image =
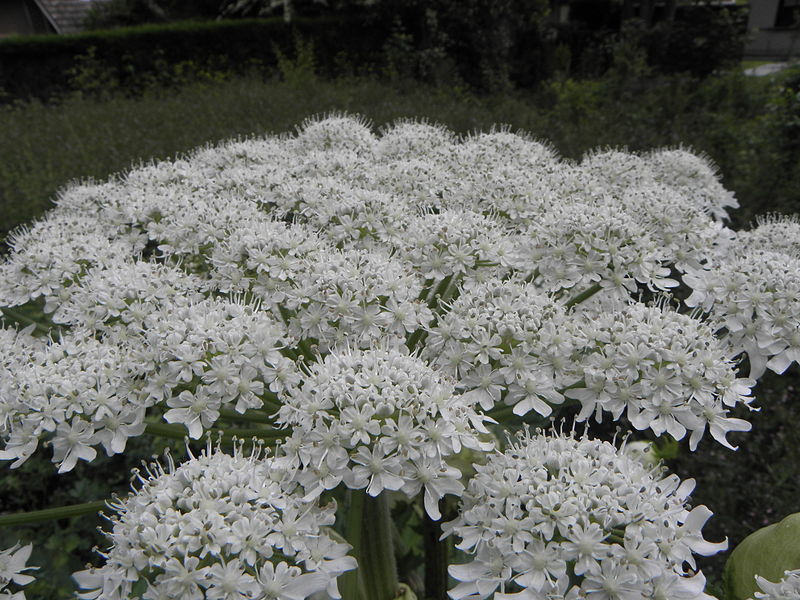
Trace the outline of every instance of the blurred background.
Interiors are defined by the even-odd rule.
[[[0,253],[6,233],[46,212],[61,187],[72,181],[105,178],[145,162],[178,156],[192,148],[226,139],[290,131],[308,115],[344,111],[366,116],[377,128],[403,116],[442,123],[462,135],[501,123],[548,141],[565,157],[577,159],[592,148],[612,146],[634,151],[681,145],[708,156],[718,167],[724,185],[735,193],[742,207],[732,213],[731,227],[746,230],[759,214],[800,212],[800,27],[800,0],[709,1],[667,0],[165,0],[0,0]],[[800,510],[799,372],[796,364],[783,377],[765,375],[755,392],[760,412],[748,415],[754,431],[729,436],[740,448],[736,453],[707,441],[693,454],[682,444],[661,444],[670,469],[698,481],[693,504],[707,504],[715,514],[704,530],[712,541],[728,537],[732,547],[750,532]],[[81,465],[68,475],[58,476],[47,455],[37,455],[17,470],[0,469],[0,513],[98,500],[127,492],[130,469],[153,452],[149,441],[141,440],[125,455]],[[90,560],[92,545],[103,543],[93,529],[104,521],[84,517],[0,530],[0,548],[20,540],[37,543],[31,563],[43,566],[28,598],[71,598],[69,575]],[[719,585],[726,554],[702,562],[712,593],[722,594]]]

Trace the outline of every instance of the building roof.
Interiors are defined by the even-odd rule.
[[[93,5],[96,0],[34,0],[53,27],[59,34],[75,33],[83,30],[83,23],[89,10]]]

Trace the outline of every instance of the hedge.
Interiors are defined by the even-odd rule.
[[[366,17],[349,16],[299,19],[289,25],[277,18],[222,21],[196,21],[141,26],[68,35],[40,35],[0,39],[0,89],[6,99],[49,99],[70,89],[76,70],[86,66],[86,57],[91,57],[94,66],[127,90],[134,90],[145,77],[164,76],[163,69],[182,63],[227,72],[240,73],[254,66],[273,68],[277,62],[275,47],[290,55],[297,36],[314,41],[317,72],[329,75],[340,70],[343,63],[364,66],[378,63],[384,42],[389,34],[382,25]]]

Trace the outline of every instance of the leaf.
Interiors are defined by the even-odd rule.
[[[783,578],[784,571],[800,568],[800,513],[793,513],[778,523],[770,525],[756,531],[744,539],[736,548],[728,559],[723,577],[727,600],[745,600],[753,597],[754,593],[759,590],[754,577],[759,575],[772,582],[776,582]]]

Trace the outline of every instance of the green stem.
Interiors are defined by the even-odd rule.
[[[388,501],[388,494],[383,493],[374,498],[361,491],[356,492],[364,496],[363,503],[361,536],[360,545],[361,555],[357,557],[362,575],[366,597],[370,600],[392,600],[397,596],[399,587],[392,535],[392,524]]]
[[[34,325],[36,329],[46,334],[51,332],[51,329],[17,311],[10,308],[0,308],[0,314],[7,315],[16,321]]]
[[[594,284],[584,291],[568,300],[565,304],[565,308],[569,308],[586,300],[602,289],[601,284]]]
[[[346,572],[339,577],[339,589],[343,600],[363,600],[363,583],[361,579],[362,569],[361,560],[362,548],[361,544],[362,536],[362,517],[364,501],[366,494],[362,491],[356,491],[348,490],[348,496],[350,500],[346,529],[346,541],[352,545],[351,555],[355,557],[359,564],[357,570]]]
[[[453,279],[453,275],[449,275],[444,278],[441,281],[437,286],[435,290],[433,291],[428,303],[429,308],[433,310],[436,308],[440,298],[450,284],[451,280]]]
[[[215,428],[208,429],[206,433],[211,436],[214,441],[221,432],[222,436],[222,441],[227,443],[231,441],[233,437],[246,440],[254,437],[267,441],[272,441],[284,438],[291,434],[291,430],[279,430],[271,428],[236,428],[220,429]],[[183,440],[187,437],[188,433],[183,426],[163,423],[147,423],[145,427],[145,432],[151,435],[179,440]]]
[[[502,405],[492,409],[486,413],[488,416],[498,421],[500,421],[513,415],[513,410],[515,405]]]
[[[269,390],[265,390],[265,392],[259,396],[264,403],[264,405],[268,407],[276,412],[284,405],[280,398],[277,394]]]
[[[221,417],[231,420],[235,420],[266,424],[270,424],[275,423],[268,413],[258,410],[252,409],[248,410],[244,413],[239,413],[232,409],[221,408],[219,411]]]
[[[314,362],[315,354],[309,343],[308,339],[303,339],[298,342],[298,346],[301,350],[302,354],[308,362]]]
[[[415,331],[410,335],[406,344],[409,350],[413,352],[420,343],[424,341],[428,334],[428,332],[421,328]]]
[[[64,506],[60,507],[4,515],[0,516],[0,527],[33,523],[50,520],[54,520],[79,516],[95,513],[107,507],[106,501],[102,500],[81,504]]]
[[[452,299],[458,289],[459,285],[460,276],[455,276],[457,277],[452,277],[450,281],[447,286],[442,293],[440,299],[440,304],[444,302],[448,302]]]
[[[447,600],[448,578],[448,570],[449,540],[440,540],[442,534],[441,521],[435,522],[425,513],[423,519],[423,540],[425,563],[424,573],[425,597],[430,600]],[[439,506],[444,518],[445,500],[440,500]]]
[[[188,435],[186,430],[184,427],[161,423],[146,423],[145,432],[150,435],[169,438],[171,439],[184,440]]]

